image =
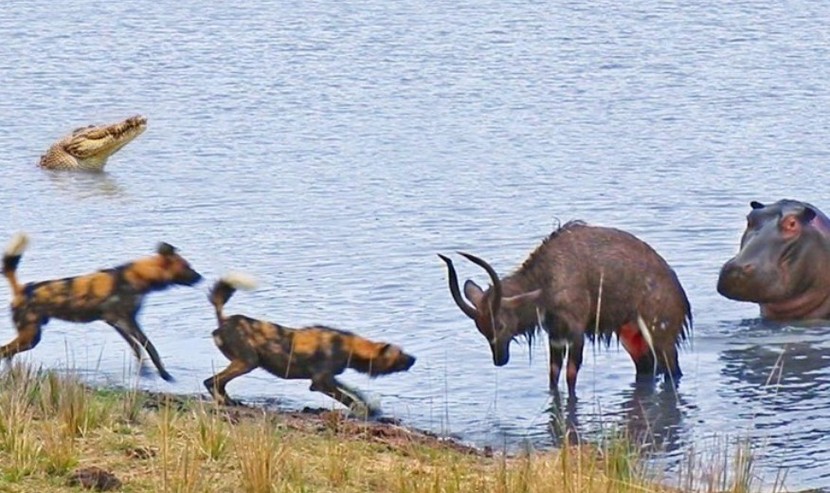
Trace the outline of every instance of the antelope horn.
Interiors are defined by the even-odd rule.
[[[475,320],[477,313],[476,309],[468,304],[467,302],[462,299],[458,284],[458,279],[457,274],[451,259],[441,254],[437,254],[446,264],[448,268],[449,278],[449,288],[453,299],[462,312],[470,318]]]
[[[488,274],[491,280],[492,286],[491,306],[490,308],[493,319],[497,316],[502,300],[502,284],[495,270],[485,261],[473,255],[463,252],[458,252],[458,253],[477,265],[483,268]]]

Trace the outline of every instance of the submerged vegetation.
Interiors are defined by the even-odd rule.
[[[223,408],[201,398],[154,394],[133,389],[92,389],[70,372],[38,371],[16,364],[0,375],[0,492],[77,492],[83,483],[130,492],[440,492],[486,492],[626,493],[694,491],[743,493],[755,490],[751,447],[741,447],[734,453],[702,460],[703,455],[691,452],[682,473],[672,478],[658,476],[627,441],[619,437],[594,445],[568,445],[556,451],[528,452],[513,456],[489,453],[390,423],[365,422],[344,417],[340,412],[302,413],[280,413],[250,408]]]

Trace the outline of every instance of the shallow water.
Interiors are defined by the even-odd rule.
[[[715,437],[756,438],[762,475],[769,481],[785,466],[790,488],[830,487],[828,433],[830,422],[830,326],[782,327],[759,323],[757,307],[720,298],[714,290],[719,265],[735,252],[750,200],[802,199],[828,209],[827,135],[830,124],[829,5],[809,1],[762,7],[753,2],[703,2],[655,7],[651,2],[479,2],[446,4],[425,2],[249,2],[217,6],[186,0],[172,4],[18,1],[0,8],[0,92],[3,228],[6,237],[23,228],[34,240],[18,271],[25,281],[77,274],[149,254],[160,239],[172,243],[210,280],[229,270],[245,270],[260,279],[260,290],[236,295],[228,309],[293,325],[322,322],[402,345],[420,358],[411,372],[372,380],[350,372],[343,379],[365,390],[390,414],[411,425],[451,434],[481,446],[553,446],[545,345],[515,346],[509,366],[493,368],[487,344],[449,298],[444,267],[435,254],[464,249],[488,259],[501,273],[514,269],[558,222],[576,218],[628,230],[651,244],[674,266],[691,300],[695,319],[693,344],[680,355],[685,376],[677,390],[635,388],[630,360],[615,345],[590,351],[579,379],[579,403],[563,403],[555,425],[570,425],[589,438],[609,426],[624,426],[660,445],[657,460],[673,466],[691,446]],[[214,320],[205,285],[150,295],[140,320],[178,382],[142,379],[141,386],[179,392],[201,392],[201,381],[226,363],[210,341]],[[104,175],[48,174],[33,166],[50,143],[77,126],[121,119],[137,112],[149,117],[148,131],[113,157]],[[71,365],[114,383],[131,380],[129,348],[103,323],[80,326],[54,321],[27,359],[48,366]],[[292,408],[332,405],[301,382],[286,382],[257,371],[228,386],[235,397]],[[459,262],[460,275],[486,281],[479,268]],[[3,340],[14,336],[8,322],[0,330]]]

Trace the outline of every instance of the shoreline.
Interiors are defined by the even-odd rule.
[[[758,489],[751,471],[751,455],[735,455],[742,460],[705,463],[691,461],[678,477],[669,478],[648,466],[648,458],[624,436],[611,436],[596,443],[565,444],[559,449],[523,451],[516,453],[476,447],[386,418],[368,420],[349,416],[344,409],[307,408],[300,410],[273,409],[257,405],[221,406],[204,394],[182,394],[86,383],[75,373],[33,369],[19,363],[0,373],[0,492],[77,492],[79,485],[98,491],[161,492],[345,492],[442,493],[446,492],[663,493],[694,491],[747,493]],[[732,450],[723,450],[721,457],[731,457]]]
[[[138,389],[132,390],[117,386],[111,387],[92,387],[92,389],[126,392],[136,391],[145,397],[144,407],[157,411],[166,405],[172,405],[180,410],[184,410],[195,405],[205,406],[223,414],[231,424],[237,424],[244,419],[253,419],[260,418],[281,420],[282,424],[298,431],[309,432],[335,431],[344,435],[393,443],[406,442],[450,449],[457,452],[473,456],[491,458],[495,454],[490,446],[477,447],[450,436],[442,436],[434,432],[403,424],[401,420],[381,416],[377,418],[365,419],[351,415],[346,409],[335,408],[305,407],[300,410],[284,409],[261,405],[244,403],[238,406],[228,406],[218,405],[210,398],[202,394],[185,394]],[[503,451],[499,454],[509,457],[513,455]]]

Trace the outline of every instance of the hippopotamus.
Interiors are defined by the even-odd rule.
[[[741,238],[739,252],[722,266],[717,285],[718,292],[729,299],[759,303],[762,318],[773,320],[802,320],[830,318],[830,219],[816,207],[806,202],[786,199],[767,205],[753,200],[750,204],[751,210],[747,217],[747,226]]]

